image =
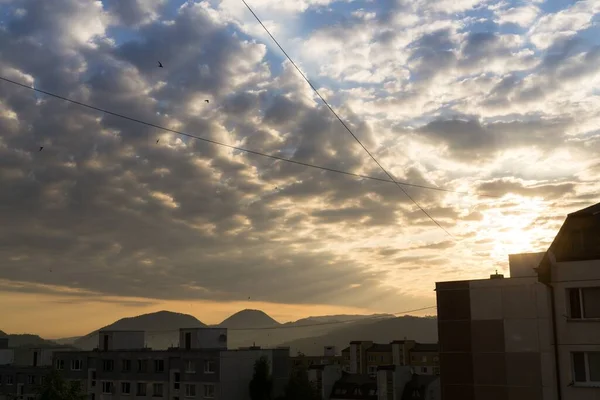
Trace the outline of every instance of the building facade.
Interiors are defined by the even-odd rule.
[[[549,289],[538,281],[535,270],[523,271],[522,263],[511,263],[511,277],[515,270],[515,278],[505,278],[501,275],[494,275],[489,279],[466,281],[440,282],[436,284],[438,315],[438,326],[442,400],[556,400],[551,330]],[[523,258],[540,260],[542,255],[533,253]]]
[[[568,215],[565,221],[544,257],[539,267],[539,280],[550,290],[550,313],[552,317],[552,331],[553,343],[557,343],[554,355],[556,359],[556,388],[561,400],[595,400],[600,398],[600,203]]]

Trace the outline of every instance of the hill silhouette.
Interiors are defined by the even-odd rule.
[[[161,349],[177,345],[179,340],[178,329],[183,328],[206,327],[206,325],[191,315],[166,311],[161,311],[153,313],[145,314],[133,317],[123,318],[111,324],[101,328],[75,340],[72,344],[78,348],[90,350],[98,346],[98,332],[101,330],[141,330],[146,331],[146,346],[157,349]]]
[[[322,355],[324,346],[335,346],[338,353],[344,348],[349,346],[349,342],[353,340],[368,340],[379,343],[388,343],[394,340],[401,340],[405,338],[425,343],[434,343],[438,342],[437,327],[437,317],[420,317],[404,316],[402,317],[359,321],[350,325],[344,324],[329,332],[319,336],[303,338],[281,343],[282,346],[289,346],[291,356],[301,352],[307,355]]]
[[[217,326],[231,329],[252,328],[257,328],[274,327],[280,325],[282,325],[264,312],[260,310],[246,309],[232,315],[220,323]]]
[[[9,334],[3,331],[0,331],[0,337],[8,337],[8,344],[9,348],[32,347],[42,348],[59,347],[64,347],[57,343],[50,340],[44,339],[37,335],[33,334]]]

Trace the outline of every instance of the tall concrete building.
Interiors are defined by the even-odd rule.
[[[569,214],[539,266],[539,280],[549,288],[551,313],[553,320],[552,332],[553,342],[557,343],[555,350],[557,383],[558,400],[600,400],[600,203],[585,209]]]
[[[493,275],[488,279],[466,281],[440,282],[436,284],[438,312],[438,326],[442,400],[556,400],[552,344],[551,339],[550,302],[549,289],[538,281],[537,274],[533,267],[543,258],[543,252],[509,257],[511,264],[511,278],[505,278],[501,275]]]

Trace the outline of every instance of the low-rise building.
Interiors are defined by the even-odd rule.
[[[144,347],[144,337],[139,332],[113,331],[100,331],[98,349],[91,351],[63,351],[54,353],[54,367],[70,380],[79,381],[88,395],[89,400],[124,400],[135,396],[137,400],[153,398],[154,400],[207,399],[238,400],[249,399],[248,386],[253,376],[254,364],[259,358],[264,357],[269,361],[273,382],[274,396],[282,394],[290,372],[289,348],[265,349],[258,347],[234,350],[227,350],[227,330],[222,328],[195,328],[180,330],[181,346],[164,350],[154,350]]]
[[[317,365],[342,365],[343,361],[343,356],[336,354],[335,346],[326,346],[324,349],[323,355],[318,355],[314,356],[310,355],[305,355],[301,353],[295,356],[290,357],[291,367],[292,369],[296,369],[300,368],[307,369],[312,366]]]

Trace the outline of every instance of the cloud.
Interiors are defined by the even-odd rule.
[[[478,190],[486,195],[499,196],[505,195],[509,193],[530,197],[540,196],[548,200],[556,199],[568,194],[573,193],[576,185],[572,183],[550,184],[530,186],[525,186],[522,182],[516,181],[512,181],[504,179],[500,179],[480,184]]]
[[[354,178],[243,153],[84,108],[0,82],[0,186],[11,189],[0,191],[0,275],[3,291],[21,290],[52,294],[67,287],[93,298],[135,296],[148,301],[200,299],[226,302],[251,298],[271,303],[348,305],[396,310],[398,302],[431,301],[434,280],[478,277],[482,265],[506,263],[506,253],[541,248],[552,240],[555,220],[536,230],[532,222],[546,214],[560,216],[576,206],[594,201],[596,165],[598,92],[598,44],[587,41],[577,25],[597,11],[587,1],[546,16],[541,7],[506,3],[491,10],[489,2],[332,2],[319,0],[277,5],[261,1],[255,5],[265,19],[277,21],[275,35],[368,150],[399,180],[465,192],[471,195],[406,187],[407,193],[465,245],[457,246],[394,184]],[[47,7],[27,0],[3,6],[7,19],[0,29],[0,75],[138,119],[228,144],[337,169],[384,178],[383,173],[272,44],[249,15],[230,3],[149,1],[91,3],[78,0],[58,0]],[[551,27],[565,34],[543,38]],[[499,199],[477,198],[480,193],[503,196]],[[528,21],[535,25],[527,34],[520,33]]]

